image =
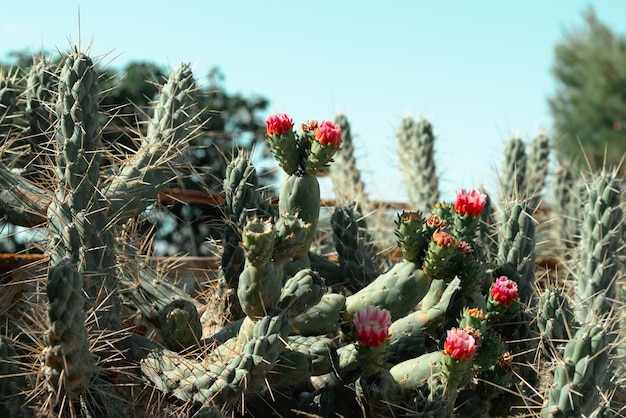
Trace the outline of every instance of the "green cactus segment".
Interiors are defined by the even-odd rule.
[[[555,170],[554,189],[555,210],[557,214],[559,247],[565,259],[570,259],[570,253],[566,250],[574,247],[578,241],[579,227],[579,221],[582,207],[579,202],[579,197],[575,195],[577,189],[574,174],[568,166],[561,165]]]
[[[618,181],[614,176],[604,175],[597,178],[589,188],[589,198],[585,207],[582,234],[582,248],[580,252],[580,270],[577,275],[576,301],[577,305],[576,315],[580,322],[588,322],[600,316],[604,316],[612,310],[616,299],[616,289],[615,278],[619,269],[620,262],[617,256],[619,246],[623,244],[621,240],[621,226],[623,219],[623,215],[621,207],[621,189]]]
[[[337,371],[340,376],[344,376],[349,373],[358,369],[359,365],[359,352],[356,344],[352,343],[339,347],[337,350],[338,363],[337,364]]]
[[[528,305],[533,293],[535,274],[535,221],[528,213],[525,204],[521,203],[514,203],[504,211],[504,216],[505,220],[500,231],[500,246],[497,260],[500,265],[508,263],[516,269],[520,276],[518,284],[519,299],[522,304]]]
[[[526,184],[527,158],[525,146],[522,140],[517,136],[513,136],[507,143],[504,150],[505,157],[503,164],[502,171],[499,176],[501,187],[502,201],[520,200],[526,195],[523,189]]]
[[[496,258],[498,251],[498,240],[496,224],[496,217],[494,211],[494,206],[492,202],[492,197],[488,194],[485,193],[487,196],[486,202],[481,213],[478,234],[478,240],[482,245],[483,250],[488,260],[492,260]]]
[[[276,239],[276,234],[274,226],[270,220],[262,220],[257,218],[253,218],[246,223],[242,235],[242,241],[246,262],[251,265],[257,267],[264,267],[271,259]]]
[[[243,312],[249,317],[254,319],[262,317],[266,315],[269,309],[275,307],[279,299],[282,285],[283,275],[282,267],[278,266],[273,263],[268,263],[260,267],[256,267],[250,264],[246,260],[246,266],[239,279],[237,294]]]
[[[416,122],[411,117],[405,117],[402,122],[398,134],[399,166],[402,172],[404,183],[407,185],[411,206],[423,213],[427,213],[437,201],[439,196],[438,179],[435,168],[434,157],[434,138],[432,124],[424,118]]]
[[[98,115],[98,76],[90,58],[81,53],[73,53],[68,56],[61,72],[59,83],[59,94],[56,109],[58,119],[56,137],[56,146],[58,151],[56,155],[57,175],[59,181],[58,198],[62,201],[66,200],[70,209],[75,213],[86,209],[99,179],[100,155],[97,151],[100,145]]]
[[[345,319],[350,320],[357,311],[365,306],[372,305],[389,311],[393,321],[404,316],[415,308],[429,290],[431,279],[414,263],[405,260],[398,263],[367,286],[358,292],[346,298]]]
[[[562,363],[556,368],[553,379],[554,383],[547,396],[547,404],[541,411],[541,417],[558,418],[576,416],[589,416],[598,407],[600,396],[598,388],[602,387],[606,373],[609,359],[608,348],[608,335],[605,329],[598,325],[588,324],[579,329],[574,337],[565,347]]]
[[[114,273],[116,262],[113,250],[115,244],[110,229],[111,223],[104,213],[103,203],[97,189],[100,179],[100,134],[98,106],[98,75],[90,58],[74,50],[66,59],[60,75],[58,87],[59,94],[56,109],[58,119],[56,127],[56,171],[59,181],[54,199],[48,208],[49,231],[52,241],[49,248],[51,266],[68,260],[75,264],[81,273],[85,282],[85,290],[92,304],[99,307],[97,327],[115,328],[118,321],[119,308],[116,293],[117,281]]]
[[[322,297],[325,293],[326,289],[324,282],[319,273],[309,269],[302,269],[295,275],[287,280],[283,286],[279,297],[278,308],[287,313],[290,317],[294,317],[303,313],[320,302]]]
[[[266,375],[275,365],[284,348],[284,342],[289,331],[289,318],[284,314],[263,317],[252,327],[251,338],[243,347],[239,354],[232,354],[220,362],[202,363],[183,357],[174,352],[163,349],[154,350],[141,360],[141,370],[145,377],[151,381],[157,389],[171,394],[182,401],[225,403],[232,403],[238,400],[242,394],[258,391],[264,387]]]
[[[526,186],[529,197],[529,201],[528,206],[532,212],[541,205],[542,197],[542,191],[546,181],[548,171],[550,151],[550,142],[549,137],[545,134],[540,134],[531,141],[528,150],[526,174],[527,173]]]
[[[313,376],[319,376],[333,371],[333,362],[335,345],[332,339],[324,337],[315,336],[307,337],[296,335],[288,336],[287,343],[287,347],[291,350],[299,352],[305,355],[310,365],[310,374]]]
[[[141,213],[149,206],[155,203],[158,197],[158,192],[177,176],[174,166],[177,159],[183,152],[189,139],[195,134],[197,113],[195,106],[194,92],[196,88],[191,68],[188,64],[184,64],[171,74],[160,92],[159,100],[154,109],[153,116],[148,125],[147,135],[143,140],[137,153],[122,168],[119,174],[112,179],[104,193],[110,202],[109,215],[126,219]]]
[[[223,251],[221,259],[221,267],[219,281],[219,288],[222,299],[222,312],[229,312],[230,316],[241,317],[240,306],[235,291],[238,287],[239,277],[243,270],[245,260],[244,251],[240,244],[242,239],[241,233],[248,219],[252,219],[257,213],[261,197],[257,190],[258,184],[258,178],[255,168],[245,154],[240,153],[235,159],[228,164],[224,181],[225,212],[227,217],[227,223],[223,236]]]
[[[434,229],[434,228],[426,226],[425,221],[420,212],[404,212],[398,216],[396,223],[396,234],[398,241],[398,245],[405,259],[420,264],[423,262],[426,250]]]
[[[327,172],[329,164],[332,160],[336,152],[340,148],[330,145],[323,145],[313,138],[314,131],[303,131],[301,149],[301,155],[304,151],[306,158],[303,163],[304,172],[308,175],[314,176],[323,172]]]
[[[427,307],[422,306],[421,309],[410,313],[394,321],[389,329],[389,340],[392,347],[395,341],[414,334],[420,334],[425,331],[432,334],[437,328],[443,324],[451,300],[456,291],[461,288],[459,287],[460,280],[456,277],[440,294],[437,303]]]
[[[573,331],[572,327],[575,326],[574,313],[569,304],[568,300],[560,289],[554,288],[547,288],[538,300],[538,306],[537,325],[541,334],[543,354],[548,358],[555,359],[561,354],[562,348],[559,342],[568,340]]]
[[[362,217],[355,205],[349,203],[343,205],[337,206],[331,217],[331,226],[333,233],[335,243],[335,247],[338,254],[342,276],[344,277],[346,287],[350,289],[359,289],[373,281],[380,273],[378,266],[373,261],[364,245],[363,241],[364,229],[362,223]]]
[[[480,221],[480,217],[473,217],[466,215],[461,216],[455,212],[454,217],[454,221],[452,227],[452,233],[459,241],[463,241],[471,245],[475,242],[474,241],[477,236],[477,232]]]
[[[230,221],[240,228],[243,228],[247,219],[252,219],[257,212],[258,203],[261,198],[258,189],[258,178],[256,170],[253,164],[244,153],[240,153],[236,158],[229,163],[226,169],[225,177],[223,186],[224,190],[225,207]]]
[[[197,345],[202,335],[202,328],[198,312],[194,304],[188,301],[179,299],[166,305],[162,311],[159,322],[163,340],[168,348],[176,351],[180,351]]]
[[[283,280],[283,271],[282,266],[270,261],[275,242],[276,234],[274,227],[270,220],[264,221],[255,218],[246,224],[242,236],[245,258],[245,267],[239,278],[237,294],[243,312],[250,318],[259,318],[265,316],[269,310],[275,307],[279,299]]]
[[[270,145],[271,150],[279,165],[284,170],[287,175],[291,175],[298,171],[300,162],[299,139],[292,130],[281,135],[279,134],[275,134],[267,137],[268,144]]]
[[[441,350],[424,354],[418,357],[401,362],[391,367],[389,371],[391,375],[404,391],[417,390],[423,387],[431,377],[433,375],[441,374],[444,354]]]
[[[83,279],[81,274],[71,262],[64,262],[49,268],[46,291],[49,302],[48,313],[49,328],[44,336],[45,348],[42,356],[43,360],[43,373],[46,377],[48,386],[51,391],[57,391],[62,385],[69,393],[78,394],[84,392],[88,385],[91,377],[94,363],[89,351],[89,344],[85,327],[83,284]]]
[[[292,327],[304,336],[309,336],[331,334],[337,332],[341,322],[341,312],[344,310],[346,299],[343,295],[335,293],[328,293],[323,295],[319,303],[292,319]]]
[[[276,221],[275,227],[276,231],[276,244],[272,253],[272,257],[276,263],[282,263],[292,259],[304,257],[308,252],[309,248],[307,239],[311,233],[311,226],[303,221],[299,218],[284,212]]]
[[[358,201],[366,204],[368,200],[366,195],[365,186],[361,178],[361,173],[357,166],[355,156],[353,141],[349,121],[345,115],[340,114],[335,117],[335,122],[340,127],[342,140],[341,147],[334,156],[334,162],[330,167],[330,173],[339,202],[345,199],[358,199]]]
[[[286,177],[281,188],[279,200],[279,213],[285,213],[299,218],[305,223],[311,226],[304,243],[307,251],[314,239],[319,217],[320,205],[320,190],[318,181],[316,177],[308,174],[301,175],[303,176],[291,175]]]
[[[18,361],[17,354],[10,340],[4,336],[0,335],[0,416],[12,417],[27,416],[22,414],[22,407],[25,403],[25,397],[23,393],[26,383],[26,379],[19,372]]]
[[[52,127],[52,113],[50,106],[54,99],[55,91],[57,90],[55,72],[54,66],[42,57],[35,59],[33,64],[30,69],[27,80],[26,99],[26,115],[29,125],[29,141],[36,147],[35,150],[39,150],[39,147],[46,138],[43,134],[51,131]]]
[[[423,266],[424,273],[434,280],[439,279],[443,280],[447,282],[451,281],[460,271],[463,260],[459,248],[459,240],[444,232],[445,238],[440,234],[434,234],[430,242],[424,259]]]

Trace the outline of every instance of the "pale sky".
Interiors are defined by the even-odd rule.
[[[226,76],[226,91],[262,95],[270,99],[270,112],[289,112],[297,124],[310,119],[333,119],[337,112],[345,112],[352,126],[358,162],[371,199],[406,202],[407,196],[397,166],[396,131],[404,115],[430,118],[436,135],[436,166],[443,198],[451,201],[457,188],[484,185],[490,190],[497,190],[496,168],[503,160],[503,146],[514,132],[527,139],[552,126],[546,98],[556,87],[550,69],[553,62],[553,48],[567,30],[582,26],[582,13],[592,4],[599,19],[619,33],[626,34],[626,0],[583,1],[576,0],[540,1],[365,1],[120,1],[90,2],[34,1],[3,3],[3,24],[0,28],[0,57],[12,50],[67,50],[70,42],[91,45],[91,55],[118,69],[133,60],[145,60],[173,68],[181,62],[192,62],[200,84],[211,67],[218,66]]]

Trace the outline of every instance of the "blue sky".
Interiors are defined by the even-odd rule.
[[[527,140],[552,126],[546,99],[556,88],[550,69],[553,62],[553,48],[566,31],[582,26],[582,12],[592,4],[600,20],[622,34],[626,33],[626,1],[533,0],[529,1],[338,1],[125,1],[111,0],[104,2],[47,1],[9,2],[3,5],[4,22],[0,29],[0,57],[12,50],[66,50],[71,43],[92,44],[91,55],[116,68],[132,60],[147,60],[173,68],[181,62],[191,62],[201,84],[210,68],[218,65],[226,76],[225,86],[228,91],[264,95],[271,100],[271,112],[289,112],[297,124],[310,119],[333,119],[338,112],[346,113],[352,126],[358,160],[370,198],[401,202],[408,199],[397,166],[396,131],[403,116],[426,117],[433,123],[436,139],[436,164],[443,198],[451,201],[457,188],[484,185],[491,191],[497,191],[496,167],[502,162],[504,144],[515,132]]]

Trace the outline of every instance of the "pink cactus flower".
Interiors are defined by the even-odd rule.
[[[500,276],[495,282],[492,286],[490,292],[491,296],[493,300],[504,306],[508,306],[512,304],[518,296],[518,285],[512,280],[505,276]]]
[[[293,130],[293,121],[291,117],[285,113],[280,114],[276,114],[269,116],[266,121],[267,129],[267,135],[271,136],[275,134],[281,135]]]
[[[466,215],[470,217],[478,217],[481,213],[486,202],[486,195],[475,189],[472,189],[468,191],[464,189],[459,189],[457,192],[457,199],[454,208],[457,213],[462,216]]]
[[[353,321],[356,331],[356,340],[362,345],[372,347],[378,347],[387,339],[391,322],[391,317],[389,311],[385,309],[381,309],[375,306],[368,305],[361,309],[355,313]]]
[[[470,360],[476,348],[475,338],[465,331],[457,328],[453,328],[448,330],[446,340],[444,343],[444,352],[448,355],[458,360]]]
[[[314,134],[317,141],[322,145],[328,145],[339,149],[341,142],[341,134],[340,127],[336,123],[328,121],[322,121],[319,125],[315,130]]]

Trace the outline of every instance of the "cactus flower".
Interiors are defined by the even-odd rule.
[[[291,117],[285,113],[280,114],[276,114],[269,116],[266,121],[267,129],[267,135],[270,136],[277,134],[280,135],[284,134],[293,130],[294,125],[293,121]]]
[[[500,276],[495,282],[492,286],[490,290],[490,294],[493,300],[503,306],[508,306],[512,304],[518,296],[518,288],[517,283],[505,276]]]
[[[443,231],[436,231],[432,236],[432,241],[436,243],[437,246],[442,247],[451,248],[455,248],[458,246],[459,242],[455,237],[448,233]]]
[[[454,328],[448,330],[446,340],[444,344],[444,352],[457,360],[467,360],[471,359],[476,348],[475,338],[462,329]]]
[[[459,189],[457,192],[457,198],[454,209],[460,216],[466,215],[473,218],[480,216],[481,213],[486,202],[486,195],[475,189],[472,189],[468,191],[464,189]]]
[[[315,130],[314,134],[317,141],[322,145],[327,145],[335,148],[339,148],[341,141],[341,131],[339,125],[333,122],[329,121],[322,121],[319,125]]]
[[[381,309],[375,306],[368,305],[356,312],[353,321],[356,332],[356,338],[359,344],[370,347],[378,347],[387,339],[391,322],[390,312],[385,309]]]

